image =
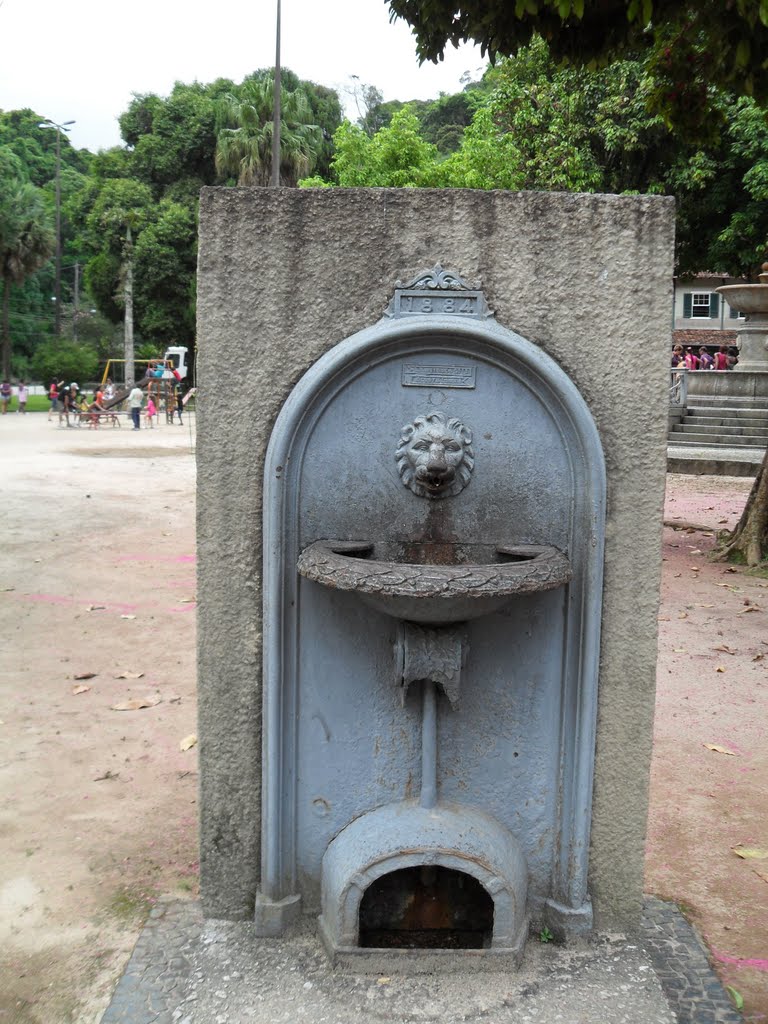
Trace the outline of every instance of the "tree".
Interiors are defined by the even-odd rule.
[[[379,130],[371,140],[361,127],[344,122],[334,135],[335,154],[332,164],[332,173],[338,185],[344,187],[422,187],[436,184],[438,172],[437,149],[422,138],[418,119],[407,106],[395,113],[389,125]],[[314,187],[328,183],[317,179],[308,179],[301,182],[302,187]]]
[[[21,284],[49,260],[54,250],[55,241],[53,229],[46,211],[42,193],[31,183],[22,180],[19,159],[5,147],[0,147],[0,280],[2,284],[2,374],[6,379],[10,376],[12,347],[10,329],[10,294],[12,286]]]
[[[655,76],[655,90],[649,101],[654,112],[663,114],[670,124],[691,133],[704,127],[709,89],[712,84],[764,101],[768,99],[768,0],[625,0],[392,0],[388,0],[392,18],[403,18],[412,27],[420,60],[439,61],[448,45],[473,40],[491,57],[515,54],[538,34],[549,42],[553,56],[576,64],[603,63],[629,56],[640,56]]]
[[[270,179],[274,123],[272,117],[273,81],[266,75],[264,78],[247,80],[236,94],[227,94],[219,104],[219,128],[215,158],[217,172],[234,176],[239,185],[267,185]],[[293,90],[281,89],[281,181],[292,186],[313,169],[322,144],[322,134],[319,126],[311,122],[311,108],[306,94],[300,89]]]
[[[189,338],[194,336],[195,320],[195,297],[194,286],[197,257],[197,226],[194,212],[185,206],[166,199],[161,202],[157,219],[143,230],[135,245],[135,293],[138,326],[143,336],[164,347],[173,343],[186,343]]]
[[[133,382],[133,282],[135,238],[150,221],[155,208],[150,188],[136,180],[112,179],[104,184],[88,218],[87,225],[92,237],[101,241],[101,252],[85,266],[86,282],[103,314],[107,316],[121,306],[124,314],[124,353],[127,384]]]

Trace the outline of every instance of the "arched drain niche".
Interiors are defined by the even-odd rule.
[[[368,887],[360,903],[359,918],[359,945],[364,948],[423,949],[482,949],[491,947],[494,918],[494,901],[478,880],[467,873],[436,865],[423,865],[416,867],[402,868],[381,876]]]
[[[493,817],[472,806],[445,803],[426,809],[412,800],[378,807],[351,822],[328,845],[322,863],[320,934],[335,965],[355,971],[372,949],[385,950],[408,961],[408,970],[421,970],[416,961],[422,957],[425,970],[441,969],[441,959],[457,949],[500,967],[518,966],[528,929],[527,900],[528,871],[519,841]],[[397,969],[396,961],[390,961],[387,969]]]

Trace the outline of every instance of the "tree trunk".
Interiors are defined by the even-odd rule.
[[[132,388],[135,382],[134,354],[133,315],[133,284],[132,261],[132,237],[130,227],[127,227],[127,233],[125,251],[126,259],[124,293],[124,341],[125,381],[126,387]]]
[[[732,532],[723,532],[713,556],[717,561],[735,561],[744,562],[749,566],[756,566],[768,557],[768,448],[760,469],[756,477],[743,512],[738,524]]]
[[[2,318],[2,375],[4,380],[10,380],[11,343],[10,330],[10,317],[9,313],[10,303],[10,290],[11,286],[8,280],[4,278],[3,283]]]

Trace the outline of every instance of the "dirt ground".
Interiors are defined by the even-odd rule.
[[[195,731],[194,431],[164,424],[153,431],[60,429],[43,414],[0,416],[3,530],[0,551],[0,631],[4,672],[0,678],[0,851],[0,1024],[97,1024],[130,953],[148,908],[159,898],[193,898],[197,891],[197,748],[180,749]],[[768,582],[706,561],[712,537],[666,529],[658,704],[647,866],[647,890],[681,901],[710,944],[720,974],[743,998],[748,1021],[768,1021],[768,859],[738,857],[734,846],[768,853],[766,714],[768,682]],[[670,476],[666,516],[718,528],[736,521],[744,504],[749,480]],[[129,709],[133,700],[150,706]]]

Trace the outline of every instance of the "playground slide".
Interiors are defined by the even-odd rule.
[[[132,388],[125,388],[118,391],[111,399],[103,401],[102,406],[105,410],[110,410],[125,400],[129,395]],[[144,389],[153,378],[146,376],[137,382],[138,386]]]

